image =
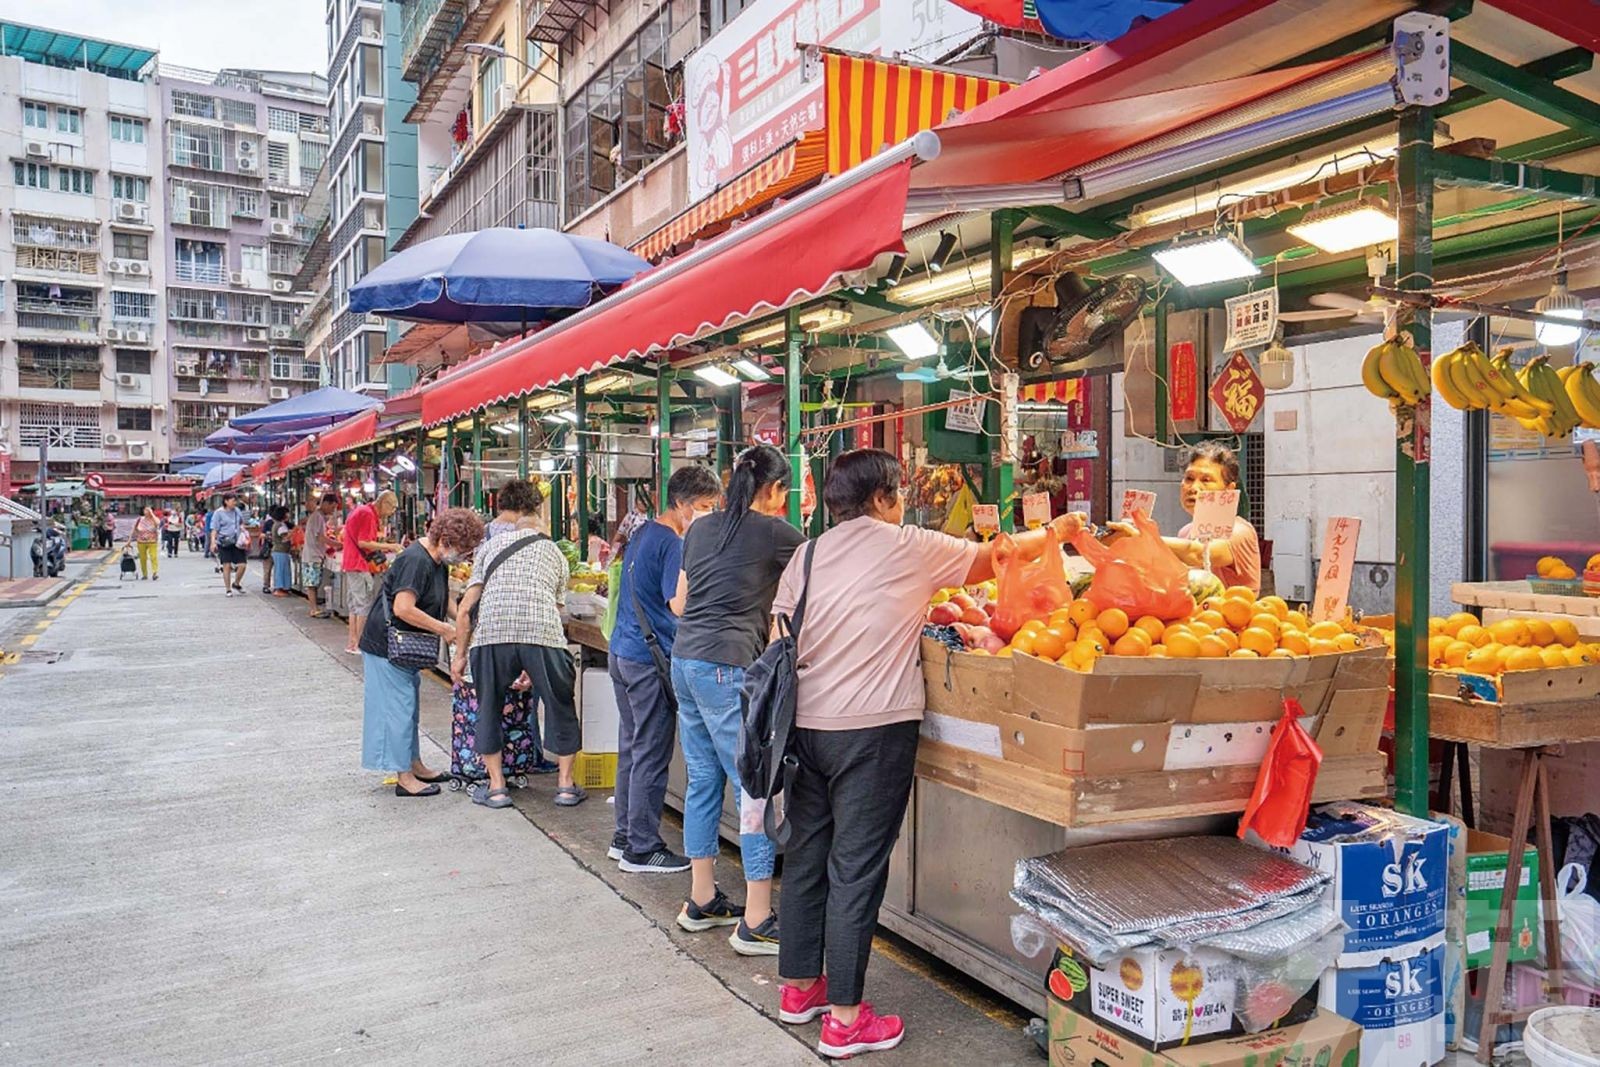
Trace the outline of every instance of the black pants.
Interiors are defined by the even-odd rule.
[[[178,552],[180,537],[180,533],[176,531],[163,531],[163,540],[165,549],[169,558],[177,558]]]
[[[840,731],[797,729],[794,743],[800,766],[784,811],[794,833],[784,855],[779,975],[789,979],[805,979],[827,974],[830,1003],[848,1006],[860,1003],[871,946],[887,881],[890,855],[899,834],[912,785],[920,724],[911,720],[874,728]]]
[[[614,798],[615,835],[627,839],[626,851],[640,857],[666,847],[659,833],[669,765],[676,737],[676,715],[654,664],[637,662],[612,655],[608,660],[619,712],[619,747]]]
[[[474,682],[478,690],[480,712],[474,735],[474,751],[481,755],[501,752],[504,746],[503,719],[497,712],[508,702],[511,685],[524,670],[532,682],[532,699],[545,707],[542,747],[559,757],[577,754],[581,744],[581,729],[574,702],[576,669],[573,657],[566,649],[531,644],[499,643],[480,646],[469,651],[469,660]],[[537,720],[530,723],[537,736]]]

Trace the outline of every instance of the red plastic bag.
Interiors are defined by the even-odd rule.
[[[1296,842],[1305,829],[1316,778],[1322,759],[1322,751],[1297,720],[1306,713],[1297,700],[1288,697],[1284,702],[1284,713],[1274,729],[1250,799],[1239,825],[1238,835],[1241,839],[1252,829],[1268,845],[1287,848]]]
[[[1020,557],[1015,540],[1007,534],[997,534],[992,556],[997,588],[996,609],[989,628],[1002,639],[1009,642],[1016,632],[1028,621],[1046,619],[1051,612],[1070,603],[1073,598],[1057,536],[1053,529],[1046,529],[1046,548],[1037,560],[1025,561]]]
[[[1188,590],[1189,569],[1163,542],[1157,525],[1143,511],[1135,511],[1130,519],[1139,532],[1104,546],[1085,530],[1073,536],[1072,543],[1095,568],[1095,574],[1084,596],[1101,611],[1120,607],[1132,620],[1148,614],[1169,622],[1186,617],[1196,609]]]

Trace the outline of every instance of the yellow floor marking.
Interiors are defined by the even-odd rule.
[[[976,994],[938,973],[923,961],[911,955],[880,937],[873,937],[872,952],[885,958],[907,971],[932,984],[957,1001],[997,1023],[1014,1030],[1021,1030],[1023,1025],[1017,1014],[982,996]]]
[[[31,646],[38,640],[38,634],[27,634],[19,640],[19,644],[26,646]]]
[[[34,624],[34,629],[37,631],[42,632],[50,626],[51,622],[50,620],[42,620]]]
[[[58,617],[64,609],[63,607],[58,607],[51,609],[47,612],[47,616],[52,620]]]

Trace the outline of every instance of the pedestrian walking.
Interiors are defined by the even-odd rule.
[[[740,781],[735,765],[742,721],[742,691],[746,670],[764,649],[770,630],[770,611],[781,574],[804,536],[782,518],[787,508],[790,467],[782,451],[761,443],[740,454],[728,484],[724,509],[695,522],[684,536],[681,570],[672,609],[681,616],[673,643],[672,679],[678,705],[678,735],[687,773],[683,820],[684,848],[693,872],[690,890],[677,919],[679,927],[693,932],[734,925],[729,942],[742,955],[777,955],[779,943],[778,915],[771,905],[775,849],[763,830],[763,805],[738,790],[740,845],[746,887],[744,907],[731,903],[714,878],[726,781]]]
[[[184,528],[184,518],[175,507],[167,511],[163,524],[163,544],[168,558],[177,558],[180,541],[182,537]]]
[[[309,604],[309,616],[314,619],[329,618],[330,612],[320,606],[319,596],[322,589],[331,577],[326,563],[330,550],[331,540],[328,535],[329,519],[335,514],[339,501],[337,493],[327,492],[318,500],[317,507],[310,512],[303,526],[304,540],[301,550],[301,570],[302,584]]]
[[[185,534],[190,552],[202,551],[204,544],[204,509],[200,512],[192,512],[187,516],[185,526]]]
[[[108,509],[101,513],[97,525],[96,534],[99,547],[103,549],[109,549],[113,546],[115,530],[115,518],[113,513]]]
[[[689,870],[689,859],[667,848],[659,830],[669,765],[675,739],[676,711],[671,679],[670,658],[678,621],[667,605],[675,595],[682,558],[682,536],[699,516],[711,513],[721,493],[720,483],[708,468],[696,465],[677,470],[668,481],[666,506],[655,520],[646,523],[629,539],[621,587],[614,592],[620,601],[607,657],[619,712],[619,747],[614,795],[615,830],[608,854],[619,861],[621,870],[633,873],[665,873]]]
[[[448,775],[428,768],[421,760],[419,737],[420,658],[397,662],[392,657],[407,654],[406,643],[416,644],[416,634],[434,635],[433,652],[437,658],[437,640],[454,641],[456,606],[449,592],[447,565],[473,551],[482,541],[483,521],[468,508],[442,510],[424,535],[401,552],[387,568],[358,643],[364,666],[364,706],[361,762],[363,769],[397,774],[396,797],[434,796]]]
[[[359,505],[351,511],[343,526],[341,567],[344,577],[348,628],[347,653],[359,654],[358,642],[364,631],[366,618],[378,594],[381,568],[387,553],[401,551],[402,545],[380,539],[380,529],[398,509],[398,499],[392,491],[383,491],[372,504]]]
[[[211,527],[208,539],[211,554],[215,556],[224,579],[225,595],[230,597],[242,592],[242,585],[247,559],[248,533],[243,512],[239,509],[236,496],[230,492],[223,496],[221,507],[208,516]]]
[[[544,499],[531,481],[513,480],[497,493],[501,521],[510,516],[514,522],[479,547],[457,619],[458,640],[452,662],[452,680],[461,685],[469,667],[480,698],[472,750],[482,758],[488,782],[473,788],[472,801],[495,809],[512,806],[504,776],[501,708],[513,699],[512,685],[524,676],[531,682],[533,695],[545,708],[543,747],[556,756],[558,778],[554,804],[574,807],[588,796],[573,778],[573,766],[582,738],[575,702],[576,669],[559,615],[570,568],[559,548],[539,528]]]
[[[136,545],[141,580],[159,580],[159,540],[161,524],[153,509],[146,507],[140,517],[135,520],[130,541]]]
[[[920,637],[929,598],[940,588],[980,582],[992,577],[992,547],[905,525],[900,463],[883,450],[862,449],[839,456],[825,482],[824,501],[835,525],[789,562],[780,582],[773,611],[791,617],[803,595],[806,605],[797,640],[798,685],[792,752],[799,763],[783,803],[791,832],[785,855],[782,941],[779,954],[780,1018],[787,1023],[808,1022],[827,1010],[817,1051],[836,1058],[894,1048],[906,1032],[898,1016],[879,1016],[862,999],[864,979],[887,879],[890,854],[902,824],[912,783],[925,697],[920,662]],[[1018,535],[1016,542],[1022,558],[1037,558],[1047,545],[1045,530]],[[1051,525],[1062,538],[1080,527],[1082,516],[1061,516]]]
[[[203,534],[205,549],[205,558],[216,558],[215,540],[213,536],[213,528],[218,509],[214,507],[205,513]],[[220,559],[216,568],[217,573],[221,573]]]
[[[288,508],[278,504],[269,511],[269,527],[271,542],[272,580],[272,595],[276,597],[287,597],[293,584],[293,542],[294,526],[290,523]]]

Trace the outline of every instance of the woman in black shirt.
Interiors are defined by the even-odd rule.
[[[446,642],[455,640],[456,630],[450,620],[457,608],[449,594],[448,564],[470,557],[483,538],[483,521],[470,509],[454,508],[441,511],[431,524],[426,535],[405,548],[389,566],[383,578],[378,604],[368,616],[359,643],[364,663],[363,769],[397,774],[396,795],[404,798],[439,794],[438,783],[449,776],[431,770],[421,761],[418,732],[419,718],[420,672],[391,664],[387,657],[389,622],[399,630],[434,633]]]

